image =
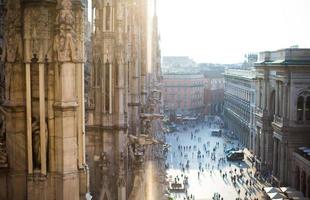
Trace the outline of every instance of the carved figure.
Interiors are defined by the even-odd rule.
[[[37,117],[33,117],[32,120],[32,137],[33,155],[33,163],[34,169],[40,169],[41,165],[41,148],[40,143],[40,122],[38,118]],[[47,140],[48,136],[47,125],[45,127],[45,136],[46,140],[45,145],[47,148]]]
[[[56,24],[58,27],[58,33],[55,37],[54,43],[54,47],[53,48],[56,55],[56,60],[60,61],[61,62],[72,61],[76,59],[76,53],[74,33],[73,24],[74,26],[74,19],[73,14],[71,9],[72,5],[71,1],[69,0],[65,0],[61,1],[61,8],[57,16],[56,20]]]

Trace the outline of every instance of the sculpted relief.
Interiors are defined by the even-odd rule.
[[[55,59],[60,62],[65,62],[72,61],[76,60],[75,35],[73,27],[74,23],[74,19],[73,14],[71,8],[72,8],[72,4],[70,0],[64,0],[60,3],[61,8],[56,18],[56,24],[58,31],[57,35],[55,36],[54,45],[53,49],[55,54]]]
[[[32,120],[32,132],[33,158],[33,163],[34,169],[40,169],[41,165],[41,148],[40,143],[41,145],[40,138],[40,122],[38,118],[39,117],[33,117]],[[44,145],[45,145],[45,149],[47,149],[47,143],[48,145],[47,139],[48,137],[47,124],[45,124],[45,135],[46,141]]]
[[[25,15],[24,26],[24,38],[30,42],[28,44],[26,41],[25,46],[26,50],[25,54],[25,59],[29,61],[35,53],[40,61],[44,59],[47,51],[44,47],[44,40],[48,39],[49,33],[49,13],[47,9],[39,8],[28,8],[23,12],[25,12],[24,17]]]
[[[5,30],[5,37],[3,38],[7,39],[3,42],[5,43],[4,48],[4,53],[3,57],[4,61],[11,62],[11,63],[21,59],[22,57],[22,42],[20,30],[20,13],[19,11],[20,9],[18,5],[14,5],[14,1],[13,3],[8,3],[7,9],[7,13],[5,19],[6,24],[5,25],[6,29]]]

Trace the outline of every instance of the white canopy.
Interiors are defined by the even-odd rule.
[[[287,198],[287,197],[284,193],[280,193],[274,192],[276,193],[268,193],[268,197],[269,195],[270,199],[274,199],[272,200],[282,198]]]
[[[290,200],[287,198],[278,198],[276,199],[272,199],[275,200]]]
[[[295,191],[297,190],[291,187],[280,187],[281,191],[284,192],[290,192]]]
[[[264,187],[264,191],[267,193],[278,193],[282,192],[279,188],[273,187]]]

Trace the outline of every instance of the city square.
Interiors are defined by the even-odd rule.
[[[249,1],[239,0],[74,0],[0,0],[0,200],[310,200],[310,53],[309,0],[253,0]]]
[[[218,125],[212,121],[208,122],[201,122],[196,125],[178,125],[177,127],[178,131],[170,133],[166,137],[167,142],[170,146],[167,156],[166,164],[168,168],[167,173],[168,178],[171,184],[178,178],[180,179],[175,182],[183,182],[184,177],[188,177],[188,186],[186,191],[172,193],[172,196],[176,199],[184,200],[184,198],[193,197],[188,199],[205,200],[211,199],[217,194],[221,195],[219,199],[228,199],[228,200],[247,197],[250,199],[258,198],[262,200],[263,196],[262,187],[266,186],[265,182],[254,178],[255,167],[252,167],[252,163],[245,157],[243,161],[239,161],[231,162],[226,160],[226,155],[224,152],[224,144],[226,147],[225,149],[236,148],[243,148],[238,140],[231,140],[224,137],[211,136],[211,132],[215,130],[219,130],[219,125]],[[243,178],[240,178],[234,186],[231,177],[240,175],[240,171],[243,171]],[[214,161],[210,156],[215,148]],[[189,167],[185,166],[189,162]]]

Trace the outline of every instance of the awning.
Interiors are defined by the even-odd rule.
[[[280,187],[281,191],[284,192],[290,192],[295,191],[297,190],[291,187]]]
[[[272,187],[264,187],[264,191],[267,193],[281,193],[282,192],[280,188]]]
[[[267,193],[271,200],[272,199],[287,198],[287,197],[284,193],[280,193],[274,192],[276,193]]]

